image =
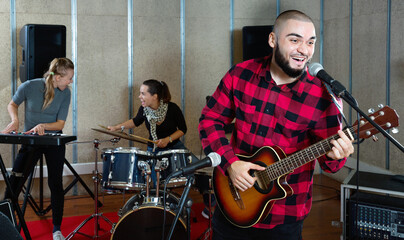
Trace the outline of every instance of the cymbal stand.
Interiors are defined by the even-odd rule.
[[[100,218],[104,219],[107,223],[111,225],[111,229],[114,224],[106,217],[101,213],[99,213],[98,200],[98,190],[99,184],[100,178],[99,180],[98,163],[98,151],[100,142],[98,139],[94,139],[93,144],[94,142],[95,158],[95,169],[93,173],[94,187],[94,196],[95,194],[94,203],[94,214],[93,214],[86,219],[72,232],[66,237],[66,240],[70,239],[77,233],[93,239],[97,239],[102,236],[108,233],[110,232],[107,232],[102,235],[98,235],[99,227],[99,220]],[[88,222],[94,218],[94,235],[92,236],[79,232],[80,229]],[[115,141],[119,141],[119,139]]]

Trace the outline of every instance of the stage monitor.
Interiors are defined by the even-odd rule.
[[[264,25],[260,26],[245,26],[242,28],[243,46],[243,59],[244,61],[249,59],[263,57],[268,55],[272,53],[272,48],[268,44],[268,35],[272,32],[273,26],[271,25]]]

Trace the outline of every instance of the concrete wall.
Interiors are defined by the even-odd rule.
[[[242,61],[242,27],[254,25],[272,25],[276,17],[277,1],[252,0],[248,1],[234,0],[233,25],[234,39],[231,43],[230,22],[230,1],[208,0],[204,1],[190,0],[185,1],[185,85],[181,86],[181,0],[133,0],[133,64],[134,93],[133,110],[135,114],[139,106],[138,96],[141,83],[146,79],[153,78],[166,81],[170,88],[174,101],[181,107],[181,98],[185,99],[184,114],[189,128],[184,142],[193,153],[199,156],[201,149],[197,128],[200,113],[205,103],[205,97],[212,94],[221,78],[232,64]],[[129,119],[128,70],[128,53],[127,0],[88,0],[77,2],[77,117],[78,141],[83,143],[77,145],[79,163],[94,163],[94,150],[92,141],[97,138],[102,141],[99,149],[130,145],[127,140],[122,140],[116,145],[106,141],[112,137],[90,129],[118,123]],[[401,47],[404,1],[392,1],[391,66],[390,92],[386,94],[386,39],[387,1],[371,0],[355,0],[353,10],[353,39],[352,80],[349,79],[349,1],[327,0],[324,4],[324,39],[323,65],[327,71],[346,86],[352,85],[352,92],[363,110],[381,103],[386,103],[386,97],[390,96],[391,106],[400,113],[404,111],[402,103],[404,86],[403,75],[403,51]],[[22,26],[29,23],[38,24],[61,24],[67,26],[67,57],[72,57],[71,1],[61,0],[18,0],[16,4],[16,23],[17,39]],[[0,128],[6,126],[10,121],[6,108],[11,96],[11,70],[10,1],[2,0],[0,7],[0,71],[2,75],[0,82]],[[316,24],[318,43],[313,61],[319,62],[320,56],[320,0],[281,0],[280,11],[291,9],[302,10],[312,17]],[[367,141],[361,145],[360,160],[384,169],[386,160],[385,139],[381,137],[378,143]],[[390,168],[393,172],[403,174],[403,154],[390,145]],[[11,145],[0,145],[0,150],[7,167],[12,167]],[[72,134],[72,112],[70,111],[65,130],[66,134]],[[149,135],[143,126],[135,130],[135,134],[144,137]],[[21,64],[21,46],[17,46],[17,67]],[[68,145],[67,160],[72,161],[72,145]],[[396,137],[398,141],[404,142],[403,134],[399,133]],[[134,146],[145,149],[145,145],[134,142]],[[181,96],[181,87],[185,88],[185,95]],[[348,108],[345,103],[345,113],[349,116]],[[20,109],[20,118],[23,119],[23,109]]]

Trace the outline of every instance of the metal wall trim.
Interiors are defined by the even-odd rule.
[[[185,63],[185,14],[185,0],[181,0],[180,7],[180,31],[181,51],[181,107],[185,118]]]
[[[16,19],[15,10],[16,12],[15,5],[15,0],[10,0],[10,32],[11,42],[10,40],[11,46],[11,91],[12,97],[15,93],[17,88],[17,60],[16,62],[17,56],[17,45],[16,24]]]
[[[77,0],[71,0],[71,19],[72,49],[71,48],[72,54],[72,59],[71,59],[74,64],[75,69],[75,73],[73,77],[72,92],[72,125],[73,135],[77,136],[78,132],[77,126],[78,122],[78,118],[77,107],[78,107],[77,100],[77,94],[78,96],[77,89],[78,85],[77,80],[78,71],[77,56]],[[72,148],[73,152],[73,163],[77,163],[78,161],[78,152],[77,145],[73,144]]]
[[[390,106],[390,99],[391,75],[390,77],[391,64],[390,60],[391,56],[391,0],[387,0],[387,28],[386,35],[387,33],[386,40],[386,104]],[[386,161],[385,165],[386,169],[390,170],[390,141],[386,141],[386,156],[385,154]]]
[[[17,56],[17,43],[16,22],[16,16],[15,12],[16,12],[15,0],[10,0],[10,41],[11,47],[10,51],[11,57],[11,97],[14,95],[17,89],[17,60],[16,62]],[[17,152],[17,145],[13,144],[12,148],[11,146],[12,152],[12,159],[15,159]]]
[[[185,118],[186,118],[185,105],[185,98],[186,100],[185,91],[185,83],[186,79],[185,74],[185,64],[186,66],[185,57],[185,7],[185,0],[181,0],[180,5],[180,32],[181,52],[181,107],[184,117]],[[181,141],[185,142],[185,135],[181,137]]]
[[[349,87],[349,91],[351,94],[353,90],[352,75],[352,63],[353,59],[352,55],[353,49],[353,45],[352,41],[353,35],[353,0],[350,0],[349,25],[349,78],[349,84],[348,89]],[[348,121],[350,124],[351,126],[353,117],[352,114],[352,108],[349,108]]]
[[[134,114],[133,106],[134,96],[134,92],[133,87],[134,89],[133,70],[133,45],[134,41],[133,32],[133,22],[134,18],[133,13],[133,0],[128,0],[128,13],[127,11],[128,17],[127,21],[128,25],[128,111],[129,119],[133,118]],[[132,147],[134,145],[132,141],[129,141],[129,146]],[[133,129],[130,129],[129,132],[133,134]]]
[[[277,0],[276,3],[276,8],[277,16],[279,16],[280,12],[280,0]]]
[[[321,0],[320,3],[320,34],[319,53],[320,57],[319,55],[320,64],[323,65],[323,51],[324,33],[324,0]]]
[[[234,0],[230,0],[230,17],[229,21],[230,33],[230,67],[234,66],[233,65],[234,59]]]

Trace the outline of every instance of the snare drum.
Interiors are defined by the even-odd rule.
[[[192,157],[190,151],[186,149],[174,149],[170,150],[158,152],[156,155],[156,160],[161,160],[168,161],[168,167],[164,170],[161,173],[161,183],[164,184],[167,177],[171,174],[185,167],[192,162]],[[172,178],[168,184],[167,182],[167,187],[174,187],[183,186],[185,185],[187,180],[186,177],[180,177],[176,178]]]
[[[120,219],[113,229],[111,240],[126,240],[130,236],[137,239],[158,240],[162,239],[162,230],[164,214],[163,201],[162,197],[164,193],[163,191],[159,191],[159,197],[150,197],[146,200],[145,192],[143,192],[130,198],[120,210],[119,213]],[[167,238],[171,225],[175,218],[180,198],[172,193],[166,193],[166,225],[164,239]],[[172,236],[172,239],[187,239],[186,222],[187,217],[185,209],[179,217]],[[151,190],[150,195],[155,196],[156,190]]]
[[[137,190],[144,189],[146,186],[145,176],[142,176],[142,172],[138,166],[139,161],[143,161],[150,162],[153,157],[153,154],[149,152],[139,150],[138,148],[129,148],[120,147],[113,149],[103,149],[102,155],[103,163],[102,185],[104,189],[114,189]]]

